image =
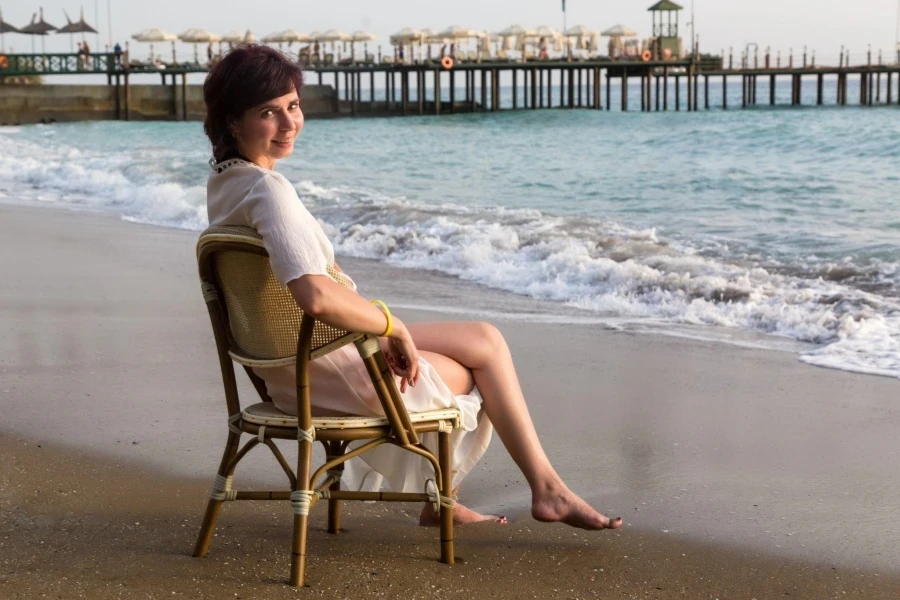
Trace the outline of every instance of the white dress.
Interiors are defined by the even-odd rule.
[[[334,264],[333,248],[320,225],[301,202],[292,184],[281,174],[240,159],[231,159],[212,165],[207,187],[209,225],[251,226],[261,234],[274,274],[283,285],[306,274],[327,275],[326,266]],[[454,407],[460,409],[462,426],[450,435],[453,454],[453,486],[457,486],[487,449],[493,430],[490,421],[481,409],[481,398],[476,394],[455,396],[428,362],[419,358],[420,375],[416,387],[408,387],[401,397],[409,412]],[[310,379],[313,413],[382,416],[383,411],[365,367],[355,347],[350,345],[310,362]],[[425,459],[390,445],[383,445],[347,463],[342,483],[346,489],[371,490],[381,488],[385,479],[393,491],[422,492],[427,480],[434,479],[433,469]],[[296,383],[294,366],[253,370],[265,381],[268,394],[278,409],[288,414],[296,414]],[[421,436],[423,443],[436,453],[437,433],[427,433]]]

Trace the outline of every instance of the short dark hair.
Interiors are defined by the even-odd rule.
[[[203,128],[212,145],[214,159],[218,162],[237,154],[236,142],[229,127],[229,120],[240,118],[247,109],[296,90],[299,96],[303,83],[303,74],[299,66],[279,51],[261,44],[242,44],[232,50],[210,70],[204,83],[203,91],[207,112]]]

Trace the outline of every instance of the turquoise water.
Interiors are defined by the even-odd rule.
[[[523,111],[514,113],[308,122],[293,156],[279,165],[334,241],[337,253],[378,259],[406,267],[432,269],[497,288],[592,311],[599,316],[757,331],[817,344],[802,360],[826,366],[900,377],[900,172],[900,111],[895,109],[826,108],[812,109],[650,114],[584,111]],[[20,127],[0,131],[0,191],[9,201],[50,203],[116,211],[127,219],[190,229],[204,228],[207,144],[198,123],[107,123]]]

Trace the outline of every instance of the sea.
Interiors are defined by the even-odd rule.
[[[639,326],[642,330],[791,349],[801,360],[819,366],[900,378],[900,110],[889,108],[831,107],[790,109],[759,107],[749,110],[651,113],[579,110],[545,110],[378,119],[309,120],[291,157],[277,164],[330,237],[338,255],[374,260],[540,301],[541,318],[586,319],[613,327]],[[210,149],[199,122],[89,122],[0,128],[0,202],[57,206],[76,210],[112,212],[129,221],[199,231],[206,226],[205,190]],[[446,309],[448,303],[478,311],[462,291],[457,299],[435,298],[433,309]]]

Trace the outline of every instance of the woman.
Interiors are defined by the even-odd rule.
[[[562,522],[585,529],[619,528],[622,519],[609,520],[568,489],[551,465],[540,444],[527,409],[507,345],[498,330],[487,323],[467,322],[405,324],[395,316],[391,332],[386,327],[386,315],[356,292],[336,282],[329,272],[345,277],[334,262],[333,248],[319,225],[301,203],[292,185],[274,170],[277,161],[290,156],[304,123],[299,94],[303,84],[300,68],[272,49],[258,44],[236,48],[211,70],[203,87],[207,113],[204,129],[212,144],[214,157],[208,183],[208,212],[210,224],[253,226],[262,236],[275,276],[287,286],[302,311],[339,329],[380,335],[384,353],[397,379],[405,405],[413,411],[454,406],[462,410],[463,430],[454,434],[454,487],[485,451],[493,427],[532,488],[532,517],[545,522]],[[361,360],[353,347],[346,347],[313,361],[310,367],[313,405],[318,414],[383,414]],[[277,407],[286,412],[295,413],[296,401],[293,367],[257,370]],[[365,455],[366,461],[387,477],[393,488],[403,490],[419,482],[415,465],[377,457],[379,449]],[[457,504],[453,515],[458,523],[506,519],[477,513]],[[420,516],[420,524],[436,524],[437,516],[428,504]],[[476,387],[482,400],[471,394]]]

